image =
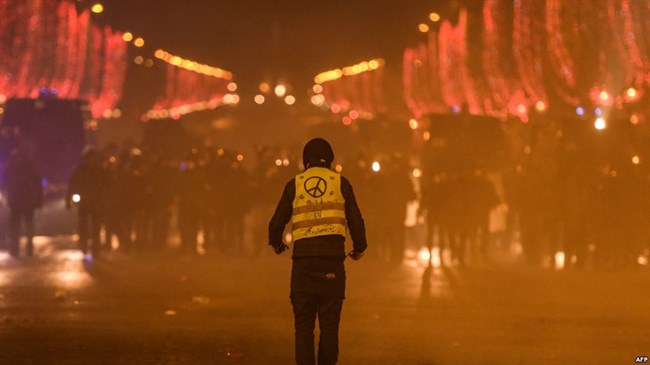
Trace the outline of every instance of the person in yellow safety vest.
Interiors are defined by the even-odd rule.
[[[316,317],[319,321],[320,333],[317,363],[321,365],[335,365],[338,359],[338,335],[341,311],[345,293],[345,245],[346,225],[353,242],[353,250],[347,255],[358,261],[367,247],[364,222],[349,181],[331,169],[334,153],[329,143],[321,138],[314,138],[306,144],[303,151],[303,164],[306,170],[287,183],[269,225],[269,244],[278,255],[289,248],[283,241],[283,232],[286,225],[291,220],[293,243],[291,286],[290,296],[294,314],[296,364],[301,365],[315,365],[314,332]]]

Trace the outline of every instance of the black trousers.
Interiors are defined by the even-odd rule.
[[[88,252],[89,246],[94,257],[98,257],[100,252],[100,247],[101,213],[101,209],[92,206],[78,205],[78,230],[80,249],[84,254]]]
[[[301,365],[316,365],[314,339],[315,320],[318,318],[320,334],[317,359],[319,365],[333,365],[337,363],[339,350],[338,345],[338,337],[340,318],[344,298],[345,286],[345,272],[342,258],[294,258],[292,271],[291,288],[291,300],[294,314],[295,336],[295,348],[296,364]]]
[[[20,234],[21,222],[24,222],[25,230],[25,234],[27,237],[27,255],[32,257],[33,253],[34,218],[34,209],[11,209],[9,219],[9,228],[10,242],[9,251],[12,256],[18,256],[19,252]]]

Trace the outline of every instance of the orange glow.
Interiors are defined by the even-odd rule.
[[[242,154],[238,154],[236,157],[237,161],[241,161],[240,162],[244,160],[244,156]]]
[[[125,32],[122,37],[125,42],[130,42],[133,38],[133,34],[130,32]]]
[[[342,166],[343,165],[337,164],[335,167],[335,171],[339,173],[341,173],[343,169]]]
[[[287,95],[284,100],[287,105],[291,105],[295,104],[296,100],[294,96],[290,95]]]
[[[635,155],[634,157],[633,155],[632,162],[635,164],[639,164],[640,162],[640,161],[639,157]]]
[[[141,65],[144,61],[143,57],[141,56],[136,56],[134,59],[134,63],[138,65]]]
[[[440,21],[441,18],[439,14],[435,12],[433,12],[429,14],[429,18],[432,22],[436,22]]]
[[[343,117],[342,121],[344,125],[350,125],[352,123],[352,119],[348,116],[344,116],[346,117]]]
[[[359,117],[359,113],[355,110],[351,110],[349,113],[350,118],[354,120],[358,118]]]
[[[323,87],[319,84],[315,84],[312,89],[314,93],[318,93],[316,94],[322,93],[323,89]]]
[[[264,82],[260,84],[259,87],[260,92],[264,93],[268,93],[270,90],[270,85],[268,83]]]
[[[418,127],[418,121],[415,119],[410,119],[409,122],[409,127],[412,129],[417,129]]]
[[[145,43],[143,38],[140,37],[135,39],[134,44],[137,47],[143,47]]]
[[[238,86],[237,85],[236,83],[232,82],[230,82],[229,84],[228,82],[227,89],[232,92],[236,91]]]
[[[429,31],[429,27],[428,25],[424,23],[420,23],[418,26],[418,30],[423,33],[427,33]]]
[[[425,133],[424,131],[423,138],[426,142],[427,141],[430,139],[430,132],[426,131]]]
[[[255,103],[260,105],[264,103],[265,101],[265,97],[263,95],[259,94],[257,94],[254,98]]]
[[[535,107],[538,112],[542,112],[546,110],[546,104],[542,101],[538,101],[535,105]]]

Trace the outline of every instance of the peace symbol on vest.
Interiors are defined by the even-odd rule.
[[[305,181],[303,186],[305,190],[310,196],[314,198],[318,198],[322,197],[325,193],[327,189],[327,185],[326,180],[322,178],[317,176],[312,176]]]

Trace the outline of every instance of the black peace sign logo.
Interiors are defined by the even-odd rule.
[[[307,193],[311,196],[315,198],[322,197],[325,193],[327,189],[327,185],[326,181],[322,177],[314,176],[307,179],[304,184],[304,188]]]

